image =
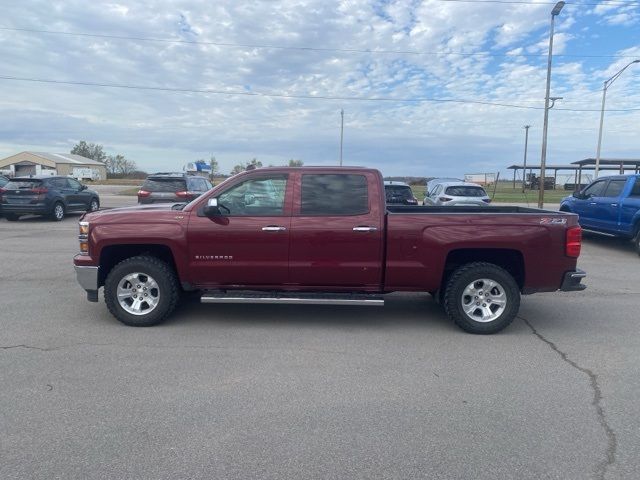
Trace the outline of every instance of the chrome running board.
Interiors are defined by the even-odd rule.
[[[344,305],[367,306],[384,306],[384,299],[379,295],[355,294],[328,294],[324,293],[320,294],[307,293],[303,294],[297,293],[272,293],[268,292],[262,293],[250,292],[252,293],[236,292],[206,292],[201,297],[201,303],[219,303],[230,304],[234,303],[253,304],[285,304],[308,305]]]

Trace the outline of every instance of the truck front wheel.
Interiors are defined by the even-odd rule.
[[[483,262],[474,262],[459,267],[451,276],[447,284],[444,300],[445,310],[450,319],[454,321],[459,327],[468,332],[478,334],[490,334],[498,332],[508,326],[516,316],[520,306],[520,294],[518,286],[513,277],[504,269],[494,264]]]
[[[128,326],[144,327],[153,326],[162,322],[175,309],[179,296],[179,289],[175,274],[172,268],[160,259],[150,256],[136,256],[124,260],[115,266],[109,273],[106,279],[104,290],[105,301],[110,312],[120,321]]]

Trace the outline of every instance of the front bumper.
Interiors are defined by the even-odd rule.
[[[577,268],[576,270],[565,273],[563,281],[560,290],[563,291],[580,291],[585,289],[587,286],[581,283],[582,279],[586,277],[586,272]]]
[[[99,267],[95,266],[81,266],[75,265],[74,267],[76,272],[77,280],[80,285],[87,293],[87,300],[94,302],[98,302],[98,291],[99,287],[98,283]]]

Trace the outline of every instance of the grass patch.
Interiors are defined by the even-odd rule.
[[[538,190],[527,190],[523,193],[520,185],[516,185],[514,190],[512,184],[506,185],[500,181],[494,193],[494,189],[492,185],[485,189],[490,197],[493,197],[493,202],[498,203],[522,203],[537,204],[539,192]],[[544,199],[544,203],[560,203],[561,199],[571,194],[571,191],[556,189],[558,190],[545,190]],[[419,186],[411,186],[412,190],[415,196],[421,205],[425,195],[425,185]]]

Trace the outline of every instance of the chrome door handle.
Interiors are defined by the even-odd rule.
[[[614,207],[618,206],[618,204],[616,203],[612,203],[611,206]]]
[[[287,227],[271,225],[269,226],[262,227],[262,231],[285,231]]]
[[[597,203],[595,202],[590,202],[590,205],[597,205]]]
[[[363,226],[355,226],[357,227],[353,227],[353,231],[360,232],[372,232],[377,231],[377,227]]]

